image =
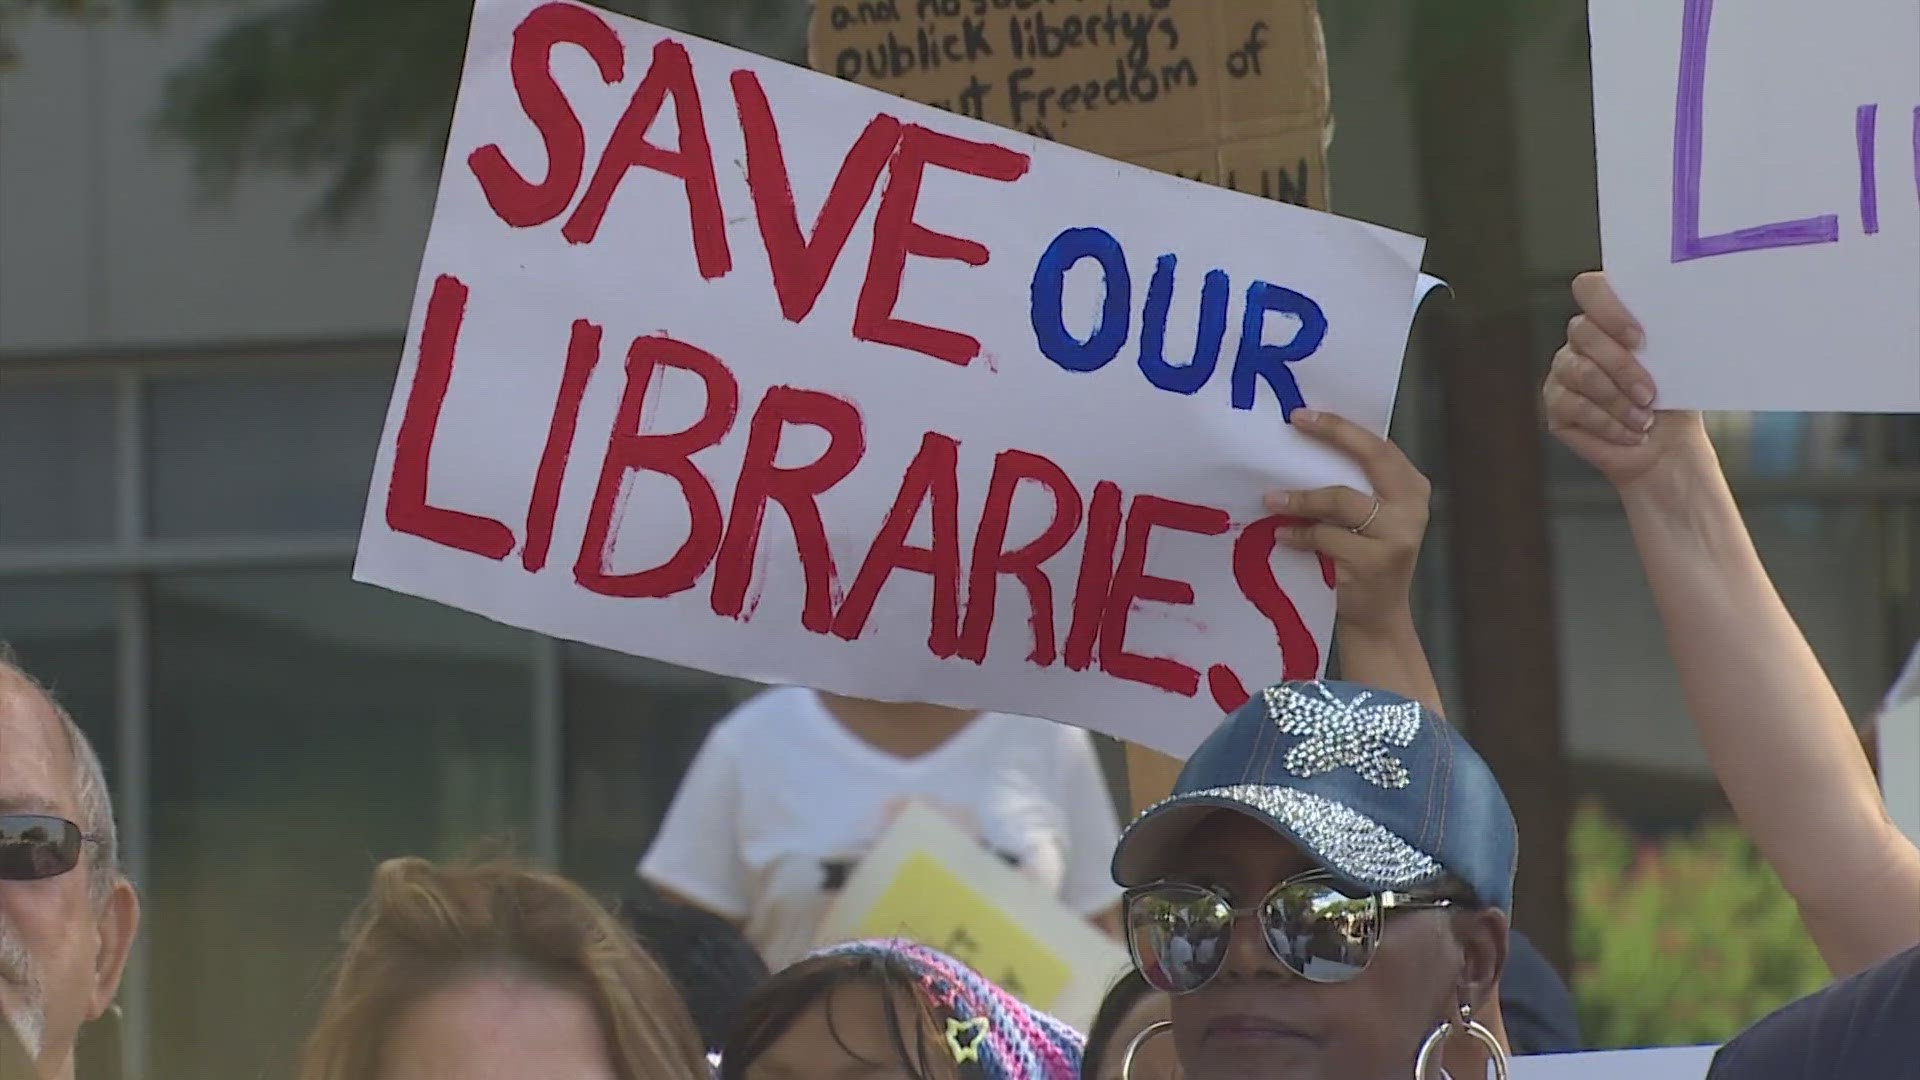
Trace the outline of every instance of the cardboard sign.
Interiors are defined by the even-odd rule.
[[[1920,412],[1920,199],[1920,5],[1903,0],[1590,0],[1595,120],[1605,265],[1612,283],[1646,328],[1645,360],[1659,383],[1663,407],[1750,410]]]
[[[1285,522],[1261,509],[1265,491],[1364,482],[1354,463],[1294,432],[1285,417],[1304,403],[1386,430],[1409,324],[1422,241],[1363,224],[1156,174],[575,4],[480,0],[407,344],[370,491],[355,577],[548,634],[762,682],[1051,717],[1185,755],[1251,687],[1319,672],[1334,613],[1330,570],[1274,543]]]
[[[902,938],[935,947],[962,961],[1030,1005],[1083,1029],[1091,1022],[1108,987],[1130,964],[1124,949],[1063,906],[1029,878],[992,856],[938,812],[917,804],[905,810],[853,874],[825,918],[816,940],[823,946],[851,940]]]
[[[1039,4],[1007,0],[815,0],[809,61],[818,70],[991,123],[1211,184],[1324,210],[1328,205],[1325,159],[1331,124],[1324,41],[1314,0],[1124,0]]]
[[[1705,1080],[1717,1047],[1688,1047],[1524,1057],[1513,1059],[1511,1075],[1515,1080],[1658,1080]]]

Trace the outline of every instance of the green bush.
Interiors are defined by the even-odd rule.
[[[1658,843],[1638,841],[1600,809],[1585,806],[1576,814],[1570,844],[1574,988],[1586,1041],[1596,1049],[1721,1043],[1769,1012],[1826,984],[1830,975],[1801,922],[1797,907],[1741,831],[1729,822],[1715,821],[1694,833]]]

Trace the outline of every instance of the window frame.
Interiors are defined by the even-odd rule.
[[[148,393],[152,384],[174,378],[336,373],[347,367],[396,373],[399,343],[386,341],[279,350],[237,350],[198,355],[71,359],[25,362],[0,359],[0,388],[20,382],[110,385],[113,393],[113,539],[0,544],[0,581],[83,577],[111,581],[119,594],[114,652],[116,714],[112,726],[117,767],[112,782],[124,871],[137,883],[146,881],[151,852],[150,727],[150,581],[159,573],[275,568],[351,571],[357,542],[356,536],[241,536],[218,539],[156,539],[149,536],[150,460]],[[565,773],[564,684],[560,642],[539,635],[527,634],[532,693],[526,705],[531,751],[527,762],[532,798],[528,857],[542,866],[558,866],[563,852],[562,803]],[[144,1080],[150,1059],[152,974],[148,936],[136,937],[120,993],[122,1074],[125,1080]]]

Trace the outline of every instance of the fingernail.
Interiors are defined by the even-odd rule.
[[[1320,418],[1320,414],[1313,410],[1305,408],[1298,408],[1291,415],[1291,421],[1296,424],[1301,423],[1311,424],[1317,422]]]
[[[1643,433],[1650,431],[1655,418],[1651,412],[1643,408],[1636,407],[1629,412],[1630,425],[1637,431]]]
[[[1635,387],[1632,393],[1633,400],[1642,407],[1650,407],[1654,403],[1655,393],[1652,387],[1644,384]]]

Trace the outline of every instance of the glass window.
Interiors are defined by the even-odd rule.
[[[1888,464],[1909,468],[1920,463],[1920,417],[1904,415],[1872,418],[1879,422],[1885,446],[1885,458]]]
[[[1807,474],[1856,474],[1870,464],[1867,452],[1869,429],[1875,418],[1833,414],[1793,413],[1709,413],[1706,421],[1724,466],[1730,475],[1770,479]]]
[[[353,583],[343,569],[182,575],[155,578],[152,596],[152,853],[148,900],[153,997],[151,1076],[236,1080],[289,1075],[347,917],[380,859],[403,855],[444,857],[464,852],[480,841],[524,831],[530,819],[531,639],[520,632],[443,607]]]
[[[0,644],[11,648],[19,665],[49,689],[82,727],[100,756],[111,785],[116,779],[118,589],[114,580],[90,578],[55,578],[51,579],[0,579]]]
[[[565,646],[566,783],[567,801],[564,822],[565,870],[604,897],[620,896],[632,879],[637,862],[655,834],[683,774],[713,723],[757,689],[754,685],[576,644]]]
[[[240,377],[170,378],[154,382],[148,395],[151,457],[150,525],[153,536],[166,539],[221,537],[350,536],[357,533],[392,385],[392,368],[386,366],[319,373]]]
[[[0,486],[0,544],[110,539],[115,533],[115,409],[113,385],[102,380],[40,380],[0,379]]]

